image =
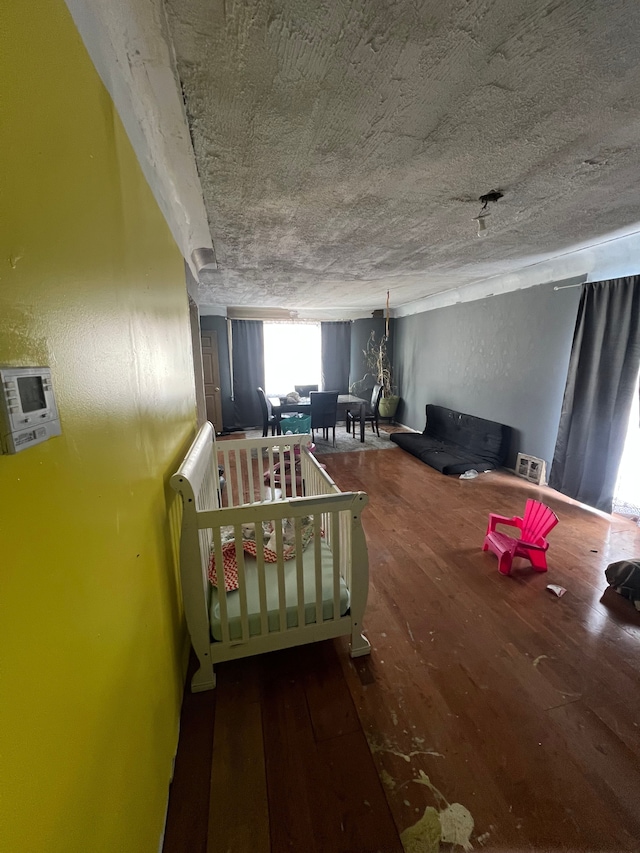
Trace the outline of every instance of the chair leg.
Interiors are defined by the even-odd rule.
[[[501,574],[505,575],[509,575],[511,571],[512,559],[512,553],[508,552],[502,552],[499,557],[499,563],[498,567]]]
[[[530,561],[534,569],[539,572],[545,572],[549,569],[547,569],[546,553],[538,551],[529,551],[529,557]]]
[[[335,424],[332,429],[333,429],[333,447],[337,446],[336,445],[336,429]]]

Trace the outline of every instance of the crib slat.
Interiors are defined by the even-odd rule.
[[[303,561],[302,538],[302,519],[297,517],[295,520],[295,551],[296,569],[297,611],[298,615],[297,624],[299,628],[306,624],[305,615],[304,586]]]
[[[289,463],[291,475],[291,494],[294,498],[298,496],[298,489],[296,473],[296,466],[298,457],[295,453],[295,449],[294,445],[291,445],[289,453]]]
[[[230,456],[226,446],[222,451],[222,464],[225,472],[227,495],[227,499],[229,506],[233,506],[234,504],[233,486],[230,469],[230,461],[229,463]]]
[[[242,462],[243,456],[240,449],[236,449],[234,454],[237,480],[238,497],[236,505],[240,506],[246,504],[245,496],[245,492],[243,484],[243,467]]]
[[[252,453],[250,449],[247,452],[247,460],[246,460],[248,476],[249,502],[254,502],[256,498],[256,493],[254,483],[253,470],[252,457]]]
[[[265,496],[265,501],[276,501],[276,492],[274,480],[275,480],[274,469],[274,458],[273,447],[269,445],[268,454],[268,469],[270,473],[269,482],[269,496]]]
[[[341,552],[342,556],[341,561],[341,575],[348,589],[351,589],[351,520],[350,513],[340,513],[340,540],[344,546]]]
[[[257,501],[263,501],[265,492],[265,471],[263,454],[261,449],[258,449],[257,454],[258,482],[258,492],[255,497]]]
[[[314,517],[314,558],[315,580],[315,600],[316,624],[320,625],[323,620],[322,605],[322,566],[321,543],[321,514],[317,513]]]
[[[242,642],[247,642],[250,636],[249,629],[246,578],[246,572],[244,552],[242,545],[243,537],[241,524],[235,524],[234,529],[235,547],[238,576],[238,593],[240,600],[240,610],[242,637]]]
[[[276,551],[278,559],[277,564],[278,599],[279,605],[279,621],[280,631],[284,633],[287,629],[286,618],[286,597],[284,567],[283,544],[282,521],[279,519],[274,520],[276,537]]]
[[[333,561],[333,619],[336,620],[340,618],[340,558],[339,513],[335,512],[331,514],[332,541],[333,545],[332,551]]]
[[[265,568],[264,551],[263,547],[257,546],[256,562],[257,566],[260,609],[261,635],[265,635],[269,632],[267,603],[265,573]],[[262,541],[262,522],[256,521],[256,539]]]
[[[213,534],[215,553],[215,559],[217,579],[217,587],[220,616],[220,620],[223,643],[229,643],[230,640],[228,619],[227,596],[224,575],[224,568],[221,533],[220,527],[213,528]]]

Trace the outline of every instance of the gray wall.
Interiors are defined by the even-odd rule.
[[[546,459],[549,467],[553,456],[581,287],[554,291],[551,283],[472,302],[455,305],[396,320],[393,356],[395,379],[402,397],[396,420],[414,429],[425,429],[425,404],[433,403],[512,426],[514,434],[507,465],[513,467],[518,450]]]

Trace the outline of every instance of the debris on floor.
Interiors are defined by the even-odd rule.
[[[421,819],[400,834],[405,853],[439,853],[441,842],[461,846],[466,852],[472,849],[470,839],[474,826],[474,820],[469,811],[459,803],[449,804],[444,796],[432,783],[424,771],[420,770],[420,775],[414,782],[427,786],[438,802],[438,809],[428,805]]]
[[[560,598],[565,594],[567,590],[563,587],[558,585],[550,584],[545,588],[550,591]]]
[[[440,816],[434,807],[428,805],[421,819],[403,831],[400,837],[405,853],[438,853],[440,847],[441,833]]]
[[[478,471],[474,469],[470,469],[459,475],[459,479],[473,479],[478,477]]]

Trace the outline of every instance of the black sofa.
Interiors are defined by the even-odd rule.
[[[433,404],[426,404],[426,425],[423,433],[394,432],[390,437],[393,442],[425,463],[445,474],[460,474],[470,469],[481,471],[497,468],[504,463],[510,446],[511,428],[502,424],[459,412]]]

